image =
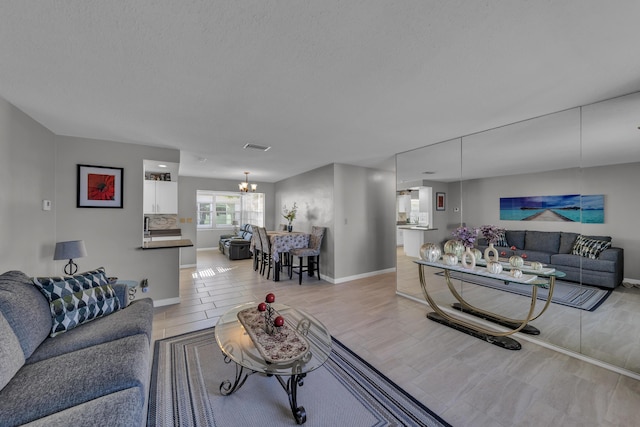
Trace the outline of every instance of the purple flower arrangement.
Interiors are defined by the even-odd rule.
[[[463,243],[462,244],[467,248],[473,248],[479,232],[478,228],[459,227],[451,234]]]
[[[484,237],[490,243],[494,244],[498,242],[500,235],[505,230],[500,228],[494,225],[484,225],[480,227],[480,231]]]

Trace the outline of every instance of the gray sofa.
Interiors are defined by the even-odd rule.
[[[596,259],[572,254],[573,247],[580,234],[565,232],[549,232],[525,230],[505,230],[506,246],[495,246],[499,253],[503,252],[506,256],[527,254],[526,260],[531,262],[536,261],[540,262],[565,273],[566,277],[562,279],[603,288],[613,289],[622,283],[624,276],[624,252],[622,248],[610,247],[600,252]],[[487,246],[487,240],[479,237],[477,244],[477,248],[484,252]],[[590,239],[611,242],[611,236],[584,236]],[[513,245],[516,249],[512,250]]]
[[[150,350],[153,310],[152,300],[146,298],[129,303],[126,285],[112,285],[121,309],[103,317],[98,317],[52,337],[52,312],[50,302],[23,272],[11,271],[0,275],[0,426],[30,425],[35,426],[107,425],[114,426],[140,426],[145,425],[151,355]]]
[[[250,245],[253,234],[253,227],[249,224],[245,224],[241,226],[236,234],[222,235],[219,240],[219,250],[227,256],[231,260],[247,259],[252,257],[252,254],[250,250]]]

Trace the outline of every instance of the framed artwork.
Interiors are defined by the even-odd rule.
[[[443,192],[436,192],[436,211],[444,211],[446,208],[446,194]]]
[[[604,224],[604,195],[590,195],[573,194],[569,195],[536,196],[500,198],[500,220],[526,221],[550,221]]]
[[[101,166],[83,165],[78,164],[77,173],[77,207],[96,208],[123,208],[123,168],[117,168]]]

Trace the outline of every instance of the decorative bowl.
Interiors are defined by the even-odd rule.
[[[452,239],[453,240],[448,240],[444,245],[444,250],[445,254],[451,253],[452,254],[456,255],[458,259],[462,257],[462,255],[465,251],[465,248],[461,241]]]
[[[531,264],[531,268],[534,270],[539,271],[543,269],[543,264],[539,262],[532,262]]]
[[[502,272],[503,268],[501,262],[492,261],[488,263],[486,267],[488,272],[492,274],[499,274]]]
[[[433,243],[426,243],[421,246],[420,251],[420,258],[425,261],[434,262],[440,259],[442,252],[440,248],[437,244]]]
[[[442,256],[442,258],[443,262],[448,265],[456,265],[458,262],[458,256],[452,253],[447,253]]]
[[[510,257],[509,260],[510,265],[516,268],[520,268],[524,265],[524,261],[522,257],[515,255],[514,255]]]

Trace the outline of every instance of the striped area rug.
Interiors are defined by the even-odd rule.
[[[234,363],[225,364],[211,328],[155,342],[149,401],[148,426],[279,426],[296,425],[286,394],[276,378],[258,374],[251,375],[240,389],[228,396],[222,396],[219,391],[220,382],[235,377]],[[307,375],[302,386],[298,388],[298,405],[304,406],[307,416],[306,426],[424,426],[443,427],[449,424],[416,400],[337,340],[333,339],[332,354],[323,366]]]

